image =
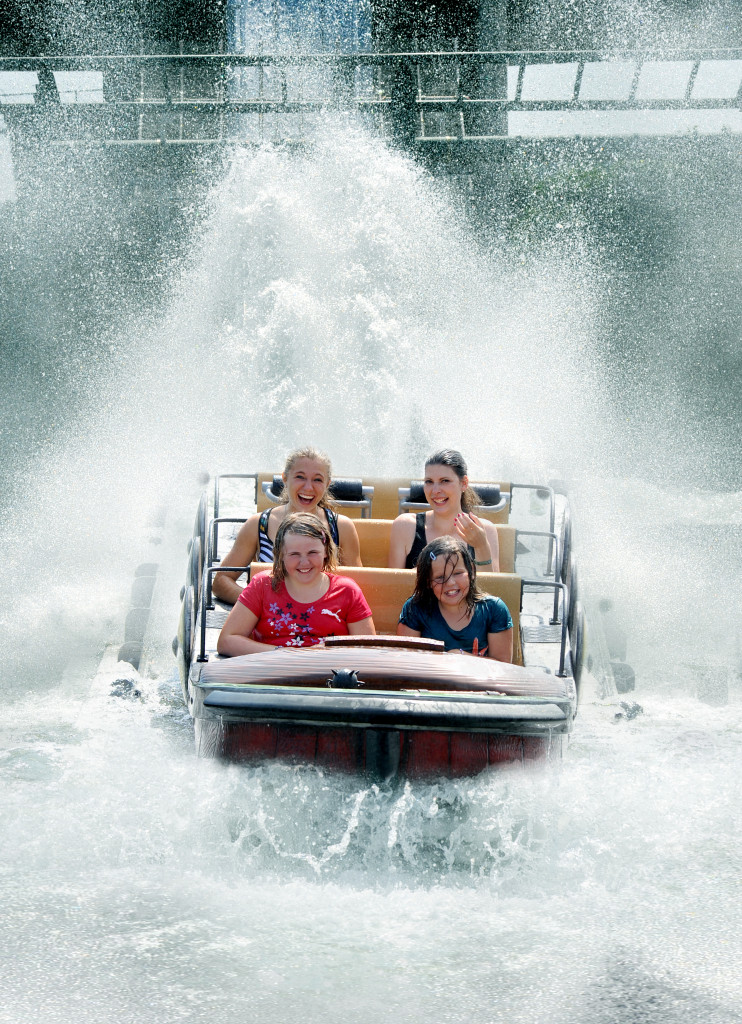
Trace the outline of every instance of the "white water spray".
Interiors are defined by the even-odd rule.
[[[1,936],[15,953],[4,982],[13,1021],[162,1020],[333,1020],[614,1021],[732,1020],[740,1001],[735,913],[740,715],[737,697],[724,709],[669,698],[666,678],[640,677],[646,716],[618,724],[609,710],[583,708],[565,765],[553,774],[484,776],[467,782],[411,785],[395,792],[304,768],[226,766],[197,760],[164,638],[141,685],[142,699],[89,698],[90,674],[62,672],[72,653],[119,639],[131,571],[153,538],[147,515],[165,504],[169,521],[159,560],[174,630],[180,574],[201,471],[279,467],[285,451],[306,440],[327,448],[342,472],[417,473],[427,449],[445,444],[462,448],[475,476],[573,479],[584,526],[583,566],[629,603],[631,621],[675,621],[668,601],[678,599],[677,495],[612,478],[612,453],[621,436],[609,409],[592,328],[602,297],[590,274],[590,257],[483,251],[471,238],[455,201],[415,164],[353,126],[330,123],[307,154],[271,149],[237,155],[212,197],[203,237],[156,330],[124,330],[112,365],[91,377],[88,405],[25,471],[29,487],[3,524],[6,712],[0,768],[5,781]],[[683,518],[706,527],[712,507],[724,529],[739,524],[731,496],[693,495]],[[656,642],[669,672],[672,647],[649,628],[631,635],[647,665]],[[700,659],[706,643],[689,641],[692,659]],[[712,557],[727,585],[732,573]]]

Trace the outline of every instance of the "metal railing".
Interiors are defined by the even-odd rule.
[[[207,611],[213,611],[215,607],[212,596],[212,586],[213,576],[220,571],[248,573],[248,583],[250,566],[222,566],[218,564],[204,567],[199,608],[200,617],[199,628],[200,633],[198,662],[205,662],[209,660],[206,649]]]
[[[540,590],[544,588],[555,588],[555,610],[550,625],[561,625],[560,653],[559,668],[556,675],[563,678],[566,674],[565,669],[568,630],[567,621],[567,588],[565,584],[560,582],[542,581],[522,579],[522,588],[531,587]],[[557,599],[561,593],[562,614],[560,620],[557,615]]]
[[[549,576],[553,570],[555,583],[565,582],[559,579],[559,570],[560,566],[559,553],[559,542],[555,533],[547,531],[537,531],[516,529],[516,550],[519,536],[544,537],[549,538],[549,546],[545,576]],[[556,622],[558,618],[558,592],[555,591],[554,600],[554,605],[552,621]]]
[[[207,552],[207,561],[209,565],[213,557],[216,557],[218,546],[218,522],[244,522],[247,517],[243,516],[240,518],[225,519],[219,517],[221,496],[220,490],[222,481],[229,479],[252,479],[254,482],[254,492],[253,503],[257,505],[257,491],[258,473],[252,473],[242,474],[240,473],[230,473],[226,474],[220,474],[215,477],[214,484],[214,513],[213,522],[215,524],[213,543],[213,555]]]
[[[266,130],[300,137],[309,116],[330,109],[353,109],[371,116],[395,133],[419,143],[468,138],[480,141],[508,138],[507,114],[522,112],[742,110],[742,49],[645,51],[459,51],[360,53],[309,53],[84,55],[51,57],[0,57],[0,72],[36,72],[40,78],[34,102],[3,104],[0,82],[0,106],[4,114],[19,122],[41,109],[58,124],[59,141],[117,143],[210,143],[257,140]],[[67,75],[63,103],[55,72],[99,72],[103,89],[78,89]],[[267,115],[295,115],[290,126],[266,125]]]

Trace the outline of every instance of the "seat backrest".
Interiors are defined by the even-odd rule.
[[[485,518],[494,523],[507,523],[509,518],[511,493],[509,489],[511,484],[485,483],[475,483],[475,487],[481,503],[473,509],[477,516]],[[426,501],[423,482],[418,480],[398,489],[398,512],[416,512],[429,509],[430,505]]]
[[[510,612],[513,624],[513,664],[523,665],[520,631],[520,614],[522,595],[522,584],[521,577],[517,574],[500,572],[502,573],[480,573],[477,577],[478,584],[484,592],[500,598],[506,605]]]
[[[395,635],[400,613],[404,602],[413,594],[416,575],[414,570],[400,570],[365,566],[359,567],[343,567],[337,573],[355,580],[361,588],[372,611],[376,632]],[[513,662],[522,665],[519,616],[521,601],[521,578],[515,574],[501,573],[482,573],[477,578],[482,590],[503,600],[510,612],[513,623]],[[251,563],[249,577],[266,570],[266,565],[259,563]]]
[[[371,515],[374,519],[395,519],[399,513],[399,488],[410,488],[411,481],[409,477],[399,478],[377,478],[364,476],[362,485],[373,487]],[[263,482],[274,482],[274,473],[258,473],[257,492],[257,510],[260,512],[273,505],[266,496],[262,487]],[[505,507],[497,513],[484,515],[493,522],[508,522],[509,501]],[[511,482],[482,482],[482,486],[490,486],[494,483],[504,493],[511,493]],[[342,512],[350,517],[359,518],[363,510],[342,508]],[[472,482],[472,486],[476,489],[478,482]]]
[[[409,478],[364,478],[364,482],[374,486],[374,498],[372,508],[372,517],[376,519],[385,519],[392,520],[396,518],[399,513],[398,506],[398,491],[400,487],[408,487],[410,483]]]
[[[358,520],[355,524],[360,541],[361,559],[364,566],[379,567],[388,567],[390,538],[392,521],[383,519]],[[515,528],[506,524],[496,524],[500,551],[500,571],[510,573],[515,572]]]

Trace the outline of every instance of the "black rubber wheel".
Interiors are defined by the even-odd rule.
[[[570,638],[570,642],[572,642],[575,623],[575,616],[579,593],[578,588],[578,575],[576,559],[572,558],[569,570],[567,609],[567,625]]]
[[[200,596],[200,592],[203,567],[203,551],[199,537],[193,537],[190,548],[188,569],[186,583],[186,587],[192,586],[194,590],[194,603],[197,603]]]
[[[560,543],[560,552],[561,556],[560,573],[558,581],[564,582],[568,582],[569,578],[571,558],[572,536],[571,516],[568,506],[565,509],[561,532]]]
[[[583,667],[584,653],[584,640],[585,626],[584,613],[581,604],[578,600],[575,604],[574,619],[574,629],[570,637],[570,656],[573,676],[579,701],[580,682]]]
[[[194,588],[190,585],[186,587],[181,607],[177,638],[177,649],[176,654],[184,699],[187,706],[188,702],[188,678],[192,654],[192,647],[195,628],[195,613]]]
[[[204,491],[201,496],[198,507],[193,532],[193,536],[198,538],[200,542],[202,558],[206,551],[207,511],[208,513],[208,496],[207,491]]]

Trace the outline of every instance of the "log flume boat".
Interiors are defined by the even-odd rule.
[[[319,646],[224,658],[216,653],[216,641],[230,607],[213,598],[211,583],[246,516],[276,503],[281,487],[281,476],[265,473],[221,474],[201,497],[192,537],[178,633],[172,645],[178,660],[184,696],[194,722],[197,753],[241,761],[281,759],[365,774],[382,779],[472,776],[488,768],[519,765],[559,758],[576,714],[583,656],[584,617],[578,594],[567,498],[550,486],[473,481],[483,503],[476,513],[497,523],[501,572],[478,574],[480,587],[505,601],[513,618],[514,664],[445,651],[442,642],[395,636],[399,611],[414,589],[415,571],[387,569],[390,523],[400,512],[427,509],[420,481],[380,479],[338,479],[331,487],[337,505],[355,520],[364,567],[341,567],[339,572],[357,580],[370,604],[379,636],[328,638]],[[247,579],[268,566],[255,563],[239,567]]]

